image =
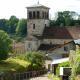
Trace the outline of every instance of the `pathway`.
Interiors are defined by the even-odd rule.
[[[30,79],[31,80],[49,80],[47,76],[48,75],[44,75],[42,76]]]

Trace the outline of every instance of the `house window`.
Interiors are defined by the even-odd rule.
[[[64,46],[64,51],[68,51],[68,47]]]
[[[40,18],[40,13],[41,12],[37,11],[37,18]]]
[[[32,12],[29,12],[29,19],[32,19]]]
[[[33,29],[35,29],[35,24],[33,24]]]
[[[37,17],[36,16],[35,11],[33,11],[33,18]]]

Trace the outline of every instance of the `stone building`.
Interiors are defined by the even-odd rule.
[[[60,58],[68,56],[65,54],[69,54],[69,52],[71,49],[75,49],[74,43],[74,39],[75,40],[80,38],[80,27],[53,27],[55,26],[51,27],[49,25],[49,9],[51,9],[45,6],[40,4],[35,4],[37,5],[33,5],[29,7],[27,7],[27,26],[28,34],[26,42],[26,49],[29,51],[34,51],[38,50],[53,54],[54,58]]]

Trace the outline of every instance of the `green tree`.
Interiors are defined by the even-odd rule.
[[[6,31],[7,33],[9,28],[8,25],[8,20],[6,19],[0,19],[0,29]]]
[[[23,37],[21,36],[26,36],[27,34],[27,20],[26,19],[22,19],[20,20],[19,21],[16,29],[16,33],[17,35]]]
[[[15,34],[17,25],[19,20],[16,16],[11,16],[9,20],[9,33],[11,34]]]
[[[50,27],[56,26],[56,24],[55,20],[50,20],[49,23],[50,21],[49,25],[50,23]]]
[[[63,12],[58,12],[58,16],[56,21],[56,25],[63,26],[65,25],[65,20],[63,16]]]
[[[8,54],[11,50],[11,40],[8,35],[7,33],[2,30],[0,30],[0,60],[5,60],[8,56]]]
[[[73,26],[78,22],[74,20],[76,20],[77,13],[73,11],[64,11],[62,12],[58,12],[57,21],[56,19],[56,24],[59,26]]]

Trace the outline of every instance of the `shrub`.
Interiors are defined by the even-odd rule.
[[[39,70],[44,68],[44,64],[45,62],[43,53],[39,52],[28,52],[30,53],[26,53],[25,60],[30,62],[31,64],[29,68],[31,69],[29,70]]]

